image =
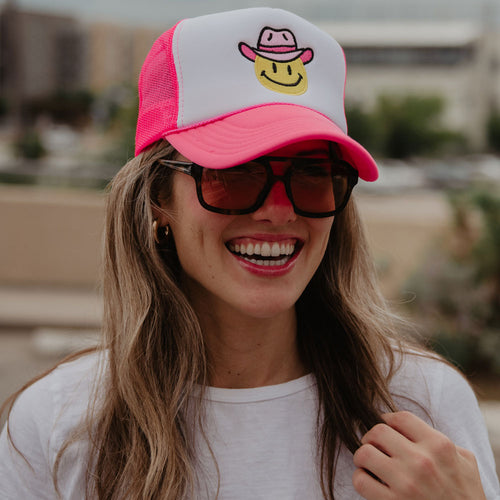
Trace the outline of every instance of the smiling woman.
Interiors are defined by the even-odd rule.
[[[0,436],[0,479],[2,499],[78,498],[99,499],[309,499],[426,500],[430,499],[499,500],[500,491],[485,427],[473,392],[461,375],[438,357],[403,340],[407,326],[391,314],[381,296],[352,194],[358,180],[375,181],[379,169],[369,153],[347,135],[344,110],[345,59],[337,42],[311,24],[286,11],[258,7],[183,20],[162,35],[153,46],[141,70],[135,158],[122,168],[111,184],[106,217],[103,342],[99,348],[74,355],[12,396],[8,425]]]

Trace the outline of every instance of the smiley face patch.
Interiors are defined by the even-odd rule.
[[[239,42],[239,49],[242,55],[254,63],[255,74],[259,82],[265,87],[273,91],[293,95],[301,95],[307,91],[308,83],[305,65],[313,59],[314,54],[311,48],[298,48],[294,34],[288,29],[279,30],[266,26],[261,32],[258,39],[257,47],[254,48],[243,42]]]

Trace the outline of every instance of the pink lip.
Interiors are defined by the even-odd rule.
[[[234,254],[232,254],[243,268],[255,275],[263,277],[278,277],[287,274],[294,266],[299,254],[300,254],[301,250],[299,248],[292,256],[284,265],[280,266],[264,266],[255,264],[244,259]]]

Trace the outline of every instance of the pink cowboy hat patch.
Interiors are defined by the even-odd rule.
[[[239,51],[248,59],[255,62],[257,55],[276,62],[286,62],[294,60],[298,58],[305,64],[309,63],[313,58],[313,51],[309,48],[299,48],[294,35],[290,30],[286,29],[279,30],[267,27],[261,31],[258,40],[257,47],[254,48],[243,42],[239,42]]]

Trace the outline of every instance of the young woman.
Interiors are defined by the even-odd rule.
[[[413,347],[401,337],[405,326],[388,312],[379,293],[364,235],[351,192],[358,179],[375,181],[378,168],[369,153],[347,136],[343,104],[345,66],[343,54],[336,41],[301,18],[281,10],[256,8],[184,20],[159,38],[146,59],[139,83],[140,102],[136,156],[118,174],[112,183],[107,209],[104,296],[105,309],[103,347],[68,359],[18,394],[0,440],[0,486],[2,499],[316,499],[418,500],[438,499],[500,499],[493,457],[475,397],[463,377],[435,356]]]

